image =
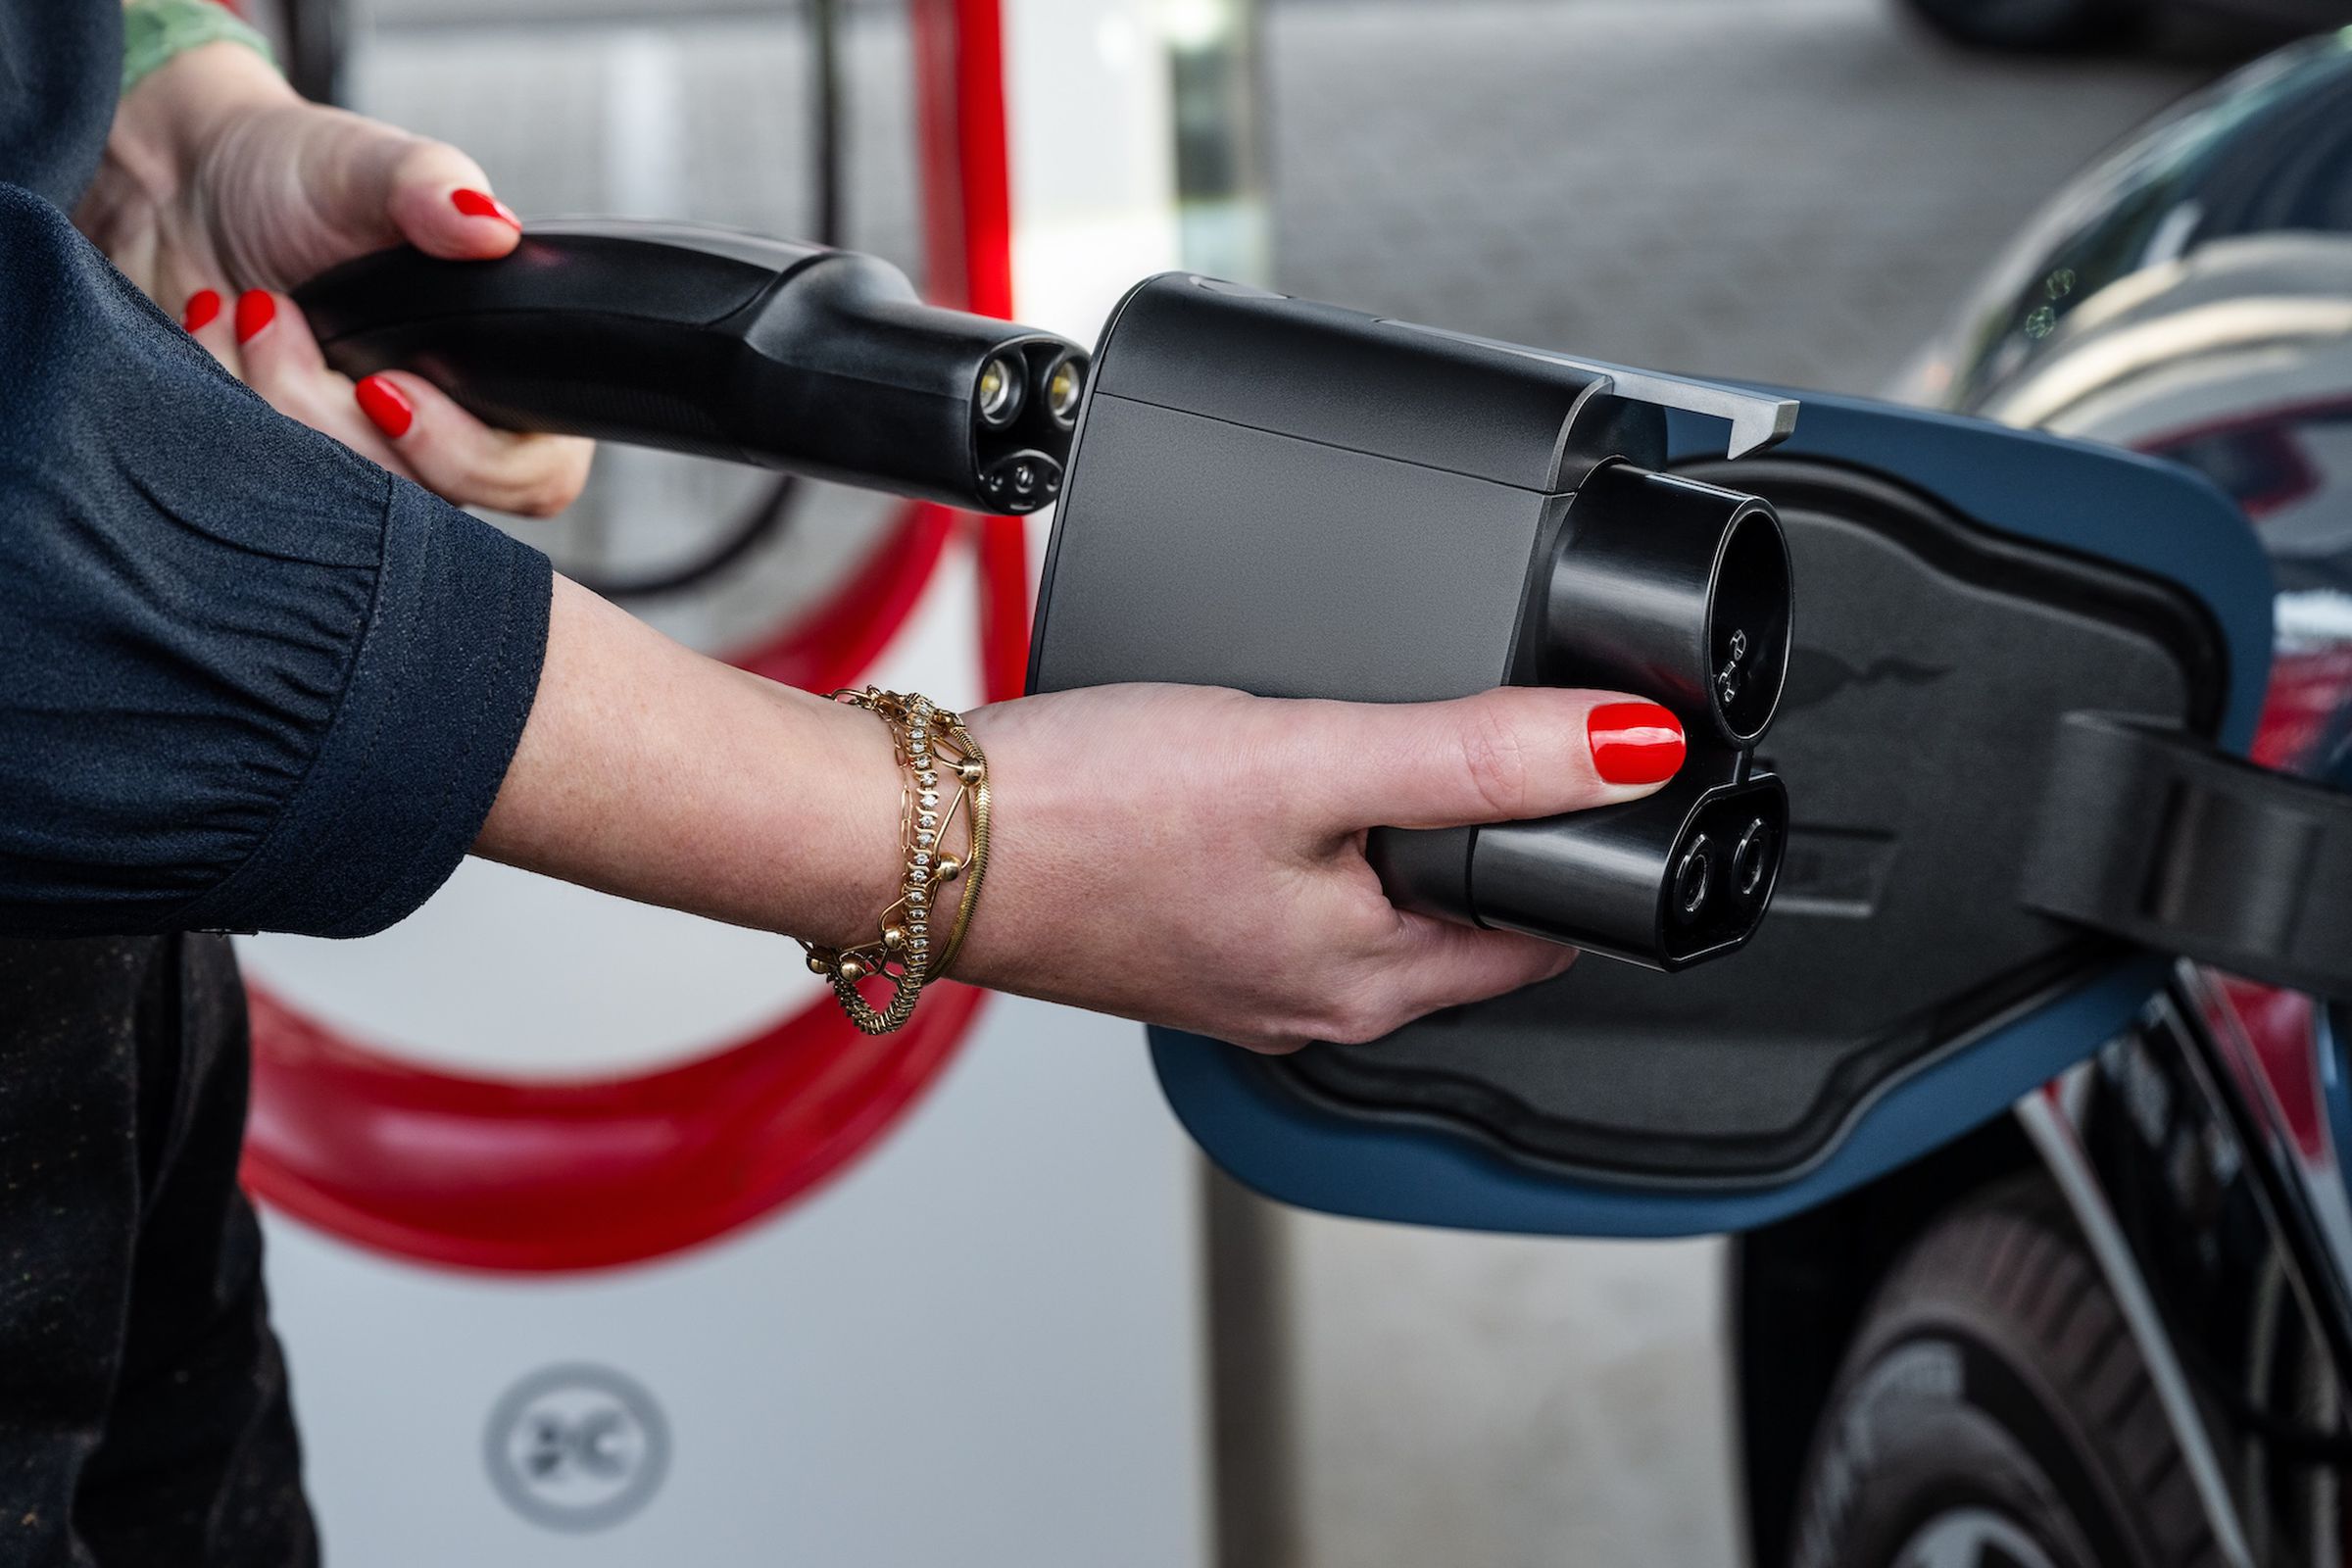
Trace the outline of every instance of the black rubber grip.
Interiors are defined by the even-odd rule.
[[[355,377],[393,368],[419,373],[484,421],[513,430],[562,432],[750,463],[995,513],[1031,511],[1056,494],[1070,434],[1038,397],[1015,400],[1016,415],[994,425],[980,415],[980,385],[993,362],[1025,388],[1080,355],[1072,344],[1003,321],[924,305],[898,270],[866,255],[682,225],[595,220],[531,226],[511,256],[491,262],[445,262],[405,247],[356,259],[295,291],[332,365]]]

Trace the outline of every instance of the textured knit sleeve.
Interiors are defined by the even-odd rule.
[[[67,211],[75,204],[99,164],[116,106],[123,56],[122,0],[0,0],[0,180],[24,185]]]
[[[92,249],[49,203],[0,184],[0,934],[56,935],[246,927],[346,937],[384,928],[423,902],[453,870],[484,820],[528,713],[544,652],[552,579],[546,558],[274,411],[222,370]]]

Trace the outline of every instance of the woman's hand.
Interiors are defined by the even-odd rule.
[[[354,383],[327,368],[316,340],[284,290],[346,259],[406,240],[441,258],[485,259],[506,255],[518,241],[519,223],[493,196],[479,166],[455,149],[351,114],[304,102],[257,54],[222,41],[185,52],[142,79],[122,100],[101,169],[74,219],[111,259],[228,368],[283,412],[455,501],[542,516],[570,504],[585,481],[592,445],[577,438],[506,433],[484,426],[420,377],[394,370]]]
[[[1370,826],[1436,828],[1546,816],[1647,796],[1678,768],[1685,748],[1680,726],[1666,710],[1600,692],[1506,688],[1445,704],[1378,705],[1264,700],[1222,689],[1117,685],[1022,699],[967,715],[990,760],[994,838],[983,892],[955,972],[959,979],[1184,1028],[1266,1052],[1375,1039],[1434,1009],[1482,1000],[1563,972],[1574,951],[1515,933],[1479,930],[1400,910],[1389,902],[1363,853]]]
[[[1461,927],[1396,909],[1362,855],[1370,826],[1437,827],[1549,815],[1646,796],[1681,765],[1685,739],[1666,710],[1602,693],[1514,688],[1440,704],[1373,705],[1264,700],[1219,689],[1136,684],[1023,698],[966,715],[990,761],[993,847],[975,915],[951,977],[1199,1032],[1266,1051],[1376,1038],[1432,1009],[1493,996],[1561,972],[1574,954],[1527,936]],[[841,947],[870,941],[903,872],[897,825],[904,784],[887,729],[871,715],[734,670],[685,649],[561,577],[535,707],[474,853],[628,897]]]

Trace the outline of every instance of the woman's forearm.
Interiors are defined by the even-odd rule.
[[[1163,1023],[1263,1048],[1373,1038],[1431,1008],[1482,998],[1559,971],[1571,955],[1526,936],[1448,925],[1391,906],[1362,852],[1366,827],[1426,827],[1552,814],[1645,795],[1680,761],[1682,732],[1665,710],[1600,693],[1509,688],[1443,704],[1369,705],[1271,700],[1195,686],[1118,686],[1070,691],[994,705],[965,715],[987,753],[994,807],[987,877],[951,977]],[[604,890],[835,946],[872,940],[880,913],[897,895],[902,777],[887,729],[867,713],[775,685],[687,651],[561,577],[535,704],[475,853]]]
[[[686,649],[560,575],[556,580],[546,660],[534,707],[501,792],[475,845],[476,854],[623,896],[829,944],[870,940],[875,916],[895,894],[899,778],[886,729],[864,713],[746,674]]]

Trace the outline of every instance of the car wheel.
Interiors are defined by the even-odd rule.
[[[2039,1177],[1989,1189],[1933,1224],[1883,1281],[1835,1382],[1808,1459],[1790,1560],[1794,1568],[2175,1568],[2220,1561],[2200,1503],[2138,1349],[2104,1280],[2056,1196]]]
[[[2149,0],[1907,0],[1910,8],[1939,33],[1970,46],[2018,51],[2070,51],[2127,43],[2148,17]]]

